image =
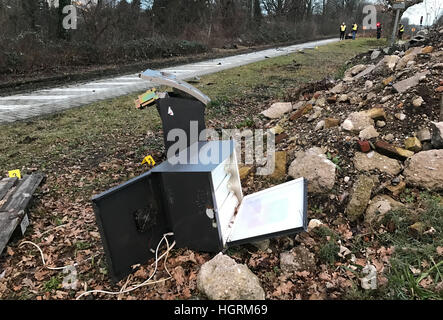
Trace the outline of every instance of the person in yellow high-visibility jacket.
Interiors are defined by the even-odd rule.
[[[340,40],[344,40],[345,39],[346,25],[344,21],[340,26]]]
[[[401,40],[403,36],[404,30],[404,26],[405,25],[401,24],[399,26],[398,34],[398,38]]]
[[[358,30],[358,26],[355,22],[352,26],[352,39],[355,40],[357,31]]]

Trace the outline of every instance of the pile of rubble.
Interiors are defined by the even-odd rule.
[[[262,112],[263,116],[257,125],[270,129],[276,134],[275,172],[269,177],[273,182],[294,178],[304,177],[308,180],[309,218],[308,232],[298,235],[295,239],[298,245],[290,238],[277,240],[283,243],[287,240],[293,244],[280,246],[278,263],[284,275],[298,275],[267,295],[271,297],[303,288],[310,299],[325,295],[312,289],[322,287],[312,283],[326,281],[326,289],[335,290],[336,286],[350,289],[352,285],[351,281],[315,262],[320,249],[315,240],[315,229],[321,226],[335,226],[343,236],[345,243],[338,241],[338,257],[352,257],[350,266],[355,271],[355,265],[362,266],[361,288],[368,290],[377,288],[378,284],[388,282],[382,275],[383,264],[376,261],[374,252],[380,253],[381,261],[387,262],[393,249],[380,248],[365,251],[366,259],[356,257],[346,246],[350,245],[349,239],[358,234],[368,234],[368,230],[378,225],[389,211],[414,206],[402,202],[401,196],[407,188],[442,194],[443,188],[443,29],[420,35],[420,39],[383,49],[370,51],[352,59],[343,79],[336,81],[327,79],[290,90],[286,102],[276,102]],[[235,263],[226,257],[218,256],[199,274],[199,289],[211,298],[258,299],[264,297],[261,288],[256,286],[256,276],[243,271],[244,266]],[[215,270],[211,265],[217,259],[217,264],[226,264],[226,274],[236,274],[227,280],[224,276],[219,282],[208,270]],[[273,261],[269,241],[254,244],[269,261]],[[242,179],[249,179],[251,191],[261,186],[249,175],[250,169],[243,166],[240,170]],[[230,286],[236,287],[246,279],[253,284],[242,291],[225,289]],[[424,226],[418,222],[408,227],[420,233],[427,233]],[[318,276],[309,282],[309,273]],[[328,297],[338,297],[336,292]],[[298,281],[298,276],[305,277]]]
[[[302,176],[308,178],[311,204],[328,202],[331,212],[338,210],[345,213],[350,221],[369,218],[374,202],[386,202],[387,206],[395,205],[395,198],[408,186],[439,192],[443,190],[443,85],[443,29],[431,33],[423,40],[414,44],[409,43],[391,54],[392,48],[381,50],[372,50],[349,61],[354,65],[347,70],[340,81],[326,80],[293,90],[290,95],[292,102],[276,103],[261,113],[268,119],[266,126],[276,133],[277,148],[287,156],[279,157],[283,162],[287,159],[291,163],[279,163],[277,158],[277,168],[288,167],[288,176],[295,178]],[[382,200],[378,194],[384,194]]]

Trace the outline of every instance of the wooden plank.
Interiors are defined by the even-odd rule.
[[[21,180],[11,196],[7,200],[5,204],[0,209],[0,255],[11,238],[15,233],[23,235],[29,223],[25,210],[27,206],[32,198],[32,195],[38,186],[42,181],[44,177],[42,174],[31,174],[33,175],[26,176]],[[20,226],[20,230],[16,229]]]
[[[22,179],[16,188],[13,194],[7,201],[0,209],[0,211],[6,211],[17,212],[25,209],[31,199],[32,195],[36,189],[43,179],[45,177],[41,174],[31,174],[33,175],[26,176]]]
[[[0,254],[2,253],[20,222],[25,215],[24,211],[17,213],[10,212],[0,211]]]
[[[15,178],[5,178],[0,181],[0,201],[4,198],[10,189],[17,183],[18,179],[19,178],[13,177]]]

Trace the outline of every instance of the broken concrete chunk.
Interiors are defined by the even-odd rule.
[[[338,84],[331,89],[330,92],[337,94],[342,93],[346,88],[345,86],[342,82]]]
[[[402,93],[406,91],[412,87],[417,86],[421,78],[429,74],[431,72],[428,70],[425,71],[417,74],[411,77],[398,82],[393,85],[393,87],[397,92]]]
[[[366,115],[370,117],[370,118],[375,120],[376,119],[386,119],[386,116],[385,109],[378,107],[374,108],[372,108],[366,111],[364,111]]]
[[[443,148],[443,121],[441,122],[433,122],[431,123],[432,133],[431,142],[434,147],[438,149],[439,149]]]
[[[282,116],[286,113],[292,111],[292,103],[290,102],[279,102],[271,105],[271,107],[261,113],[266,117],[272,119],[280,118]]]
[[[301,177],[305,177],[308,181],[308,191],[314,193],[328,193],[333,187],[335,182],[336,170],[336,165],[325,157],[325,155],[320,148],[312,148],[304,152],[299,152],[296,154],[296,158],[291,164],[287,173],[294,179]]]
[[[385,156],[373,151],[368,154],[357,152],[354,157],[353,162],[356,169],[360,171],[365,171],[378,170],[385,173],[392,175],[396,175],[402,171],[402,167],[399,161]]]
[[[367,127],[361,131],[360,131],[359,135],[360,139],[367,140],[378,137],[379,135],[379,134],[375,128],[373,127],[375,126],[369,126]]]
[[[372,190],[374,186],[374,178],[363,175],[359,175],[357,180],[353,187],[350,201],[347,207],[346,213],[348,217],[351,221],[355,221],[362,216],[367,206],[370,199]]]
[[[409,185],[418,187],[433,191],[438,191],[443,190],[443,149],[438,150],[421,151],[410,158],[403,173],[407,184]]]
[[[392,210],[396,210],[405,207],[401,202],[396,201],[390,197],[386,195],[378,195],[372,199],[366,210],[364,220],[368,225],[372,225],[373,223],[380,222],[386,213]]]
[[[347,119],[342,123],[342,127],[343,129],[348,131],[359,132],[369,126],[374,125],[374,121],[363,111],[360,112],[354,112],[350,114],[349,115]]]
[[[197,286],[199,290],[211,300],[265,300],[265,294],[263,289],[260,284],[258,277],[251,272],[246,265],[236,263],[233,259],[226,255],[220,253],[211,260],[203,264],[197,276]]]
[[[414,99],[412,103],[414,107],[421,107],[424,101],[422,97],[416,97],[418,98]]]

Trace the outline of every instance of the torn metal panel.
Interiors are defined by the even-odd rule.
[[[141,78],[155,83],[155,84],[168,86],[177,89],[186,93],[192,96],[206,105],[211,101],[209,97],[202,93],[201,91],[184,81],[177,79],[176,76],[168,73],[149,69],[140,74]]]

